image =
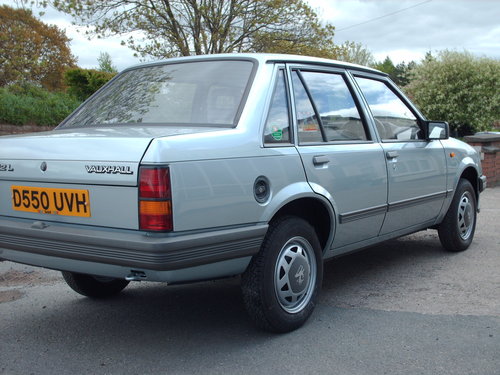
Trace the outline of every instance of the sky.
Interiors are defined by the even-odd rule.
[[[381,61],[388,55],[395,63],[403,61],[421,60],[427,51],[436,51],[447,49],[460,51],[467,50],[478,56],[486,56],[500,59],[500,0],[322,0],[309,0],[310,5],[322,15],[322,19],[331,23],[336,27],[335,42],[341,43],[347,40],[362,43],[374,54],[376,60]]]
[[[461,51],[466,50],[478,56],[484,56],[500,59],[500,0],[306,0],[318,13],[322,21],[332,23],[336,29],[334,41],[338,44],[349,41],[363,44],[374,56],[376,61],[381,61],[388,55],[394,63],[420,61],[427,51],[434,52],[445,49]],[[101,52],[108,52],[111,56],[114,65],[120,70],[142,61],[133,56],[133,51],[120,44],[123,37],[100,39],[95,38],[89,41],[83,33],[83,28],[72,25],[69,16],[49,8],[41,18],[45,23],[54,24],[65,30],[71,41],[71,50],[78,60],[78,65],[84,68],[94,68],[98,66],[97,59]],[[0,0],[0,4],[15,5],[15,0]]]

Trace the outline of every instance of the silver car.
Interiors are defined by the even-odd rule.
[[[476,150],[450,137],[447,123],[428,121],[383,72],[330,60],[297,56],[257,54],[233,54],[180,58],[133,67],[122,72],[77,109],[52,132],[0,137],[0,258],[62,271],[63,277],[74,291],[92,298],[105,298],[119,293],[131,281],[160,281],[172,284],[240,275],[244,301],[249,314],[258,326],[271,331],[284,332],[300,327],[313,311],[321,285],[324,261],[390,239],[429,228],[437,229],[443,247],[450,251],[465,251],[474,237],[479,196],[486,184]]]

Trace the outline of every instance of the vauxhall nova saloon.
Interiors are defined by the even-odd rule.
[[[479,196],[486,183],[476,150],[450,137],[447,123],[428,121],[384,73],[368,68],[329,60],[288,55],[233,54],[172,59],[133,67],[119,74],[51,132],[0,137],[0,258],[62,271],[63,277],[73,290],[88,297],[103,298],[117,294],[131,281],[160,281],[172,284],[240,275],[246,310],[260,328],[283,333],[300,327],[313,311],[322,281],[324,261],[396,237],[430,228],[437,229],[442,246],[449,251],[463,251],[470,245],[474,235]]]

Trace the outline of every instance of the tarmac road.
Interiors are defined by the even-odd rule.
[[[449,254],[441,249],[436,231],[427,231],[409,236],[327,263],[320,301],[310,321],[299,330],[285,335],[268,334],[256,330],[246,316],[239,292],[238,279],[233,279],[169,287],[153,283],[137,283],[130,286],[117,298],[103,302],[89,300],[70,291],[57,272],[0,261],[0,374],[327,374],[477,374],[500,375],[500,187],[483,193],[476,236],[470,249],[463,253]]]

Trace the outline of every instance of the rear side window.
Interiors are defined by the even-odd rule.
[[[298,131],[298,138],[301,143],[316,142],[323,142],[323,138],[320,126],[315,109],[313,107],[307,92],[296,70],[292,74],[292,79],[295,102]]]
[[[300,143],[350,141],[365,141],[369,138],[354,99],[342,74],[316,71],[293,71],[292,78],[296,107],[298,127],[298,135]]]
[[[423,135],[418,125],[417,119],[410,109],[384,82],[372,79],[356,77],[355,78],[369,106],[375,121],[378,132],[382,140],[394,140],[403,141],[420,139]]]
[[[331,73],[315,72],[305,71],[301,73],[315,103],[327,141],[342,141],[367,140],[367,135],[357,107],[353,98],[342,75]]]
[[[239,110],[252,74],[253,63],[249,61],[223,60],[221,61],[205,61],[149,66],[127,71],[117,77],[111,84],[85,104],[67,121],[59,128],[94,127],[127,124],[144,124],[208,126],[235,126]]]
[[[290,143],[290,131],[289,102],[286,87],[284,70],[279,70],[277,80],[267,120],[266,121],[264,136],[264,142],[267,144],[271,144]]]

